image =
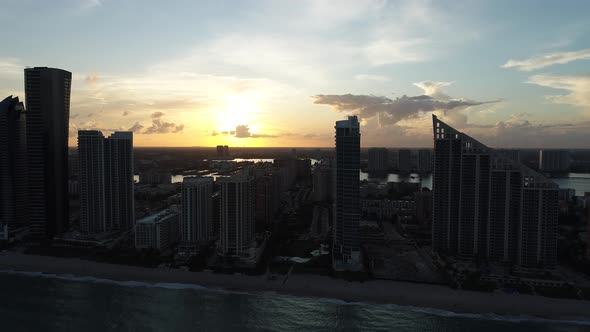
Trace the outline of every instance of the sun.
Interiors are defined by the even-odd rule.
[[[233,131],[238,125],[248,125],[252,130],[259,125],[256,123],[257,119],[257,115],[260,111],[257,105],[256,99],[254,96],[243,94],[229,96],[225,100],[225,105],[217,118],[217,127],[219,131]]]

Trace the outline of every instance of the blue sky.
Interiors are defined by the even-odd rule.
[[[128,1],[94,0],[17,1],[3,0],[0,15],[0,35],[5,46],[0,49],[0,94],[23,96],[22,69],[26,66],[51,66],[73,71],[70,143],[75,146],[76,129],[134,130],[136,145],[206,146],[226,143],[235,146],[333,146],[333,122],[351,113],[362,117],[363,146],[431,146],[430,113],[438,114],[447,122],[495,147],[590,147],[590,1],[312,1]]]

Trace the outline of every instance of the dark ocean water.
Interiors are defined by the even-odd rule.
[[[44,277],[34,273],[24,274],[0,273],[0,331],[75,331],[79,332],[102,331],[324,331],[334,330],[355,331],[491,331],[590,331],[590,322],[577,321],[561,322],[539,320],[522,317],[499,317],[492,315],[459,315],[443,311],[374,304],[350,303],[335,300],[303,298],[272,294],[250,294],[208,290],[202,287],[177,284],[165,284],[151,285],[139,282],[122,282],[67,276]]]

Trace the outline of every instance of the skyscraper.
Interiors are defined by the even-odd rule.
[[[188,177],[183,179],[182,190],[182,208],[181,231],[181,237],[183,242],[190,243],[206,242],[213,238],[213,229],[214,227],[212,199],[213,189],[213,178],[209,177]]]
[[[133,173],[132,132],[116,132],[109,137],[105,139],[101,132],[81,130],[78,134],[78,151],[80,195],[80,230],[83,235],[92,236],[112,232],[130,230],[134,223]]]
[[[220,245],[218,248],[218,252],[221,256],[229,258],[244,258],[249,256],[249,250],[252,246],[254,238],[254,223],[255,185],[254,178],[248,174],[248,171],[242,171],[229,177],[222,178],[218,179],[221,191],[220,204]]]
[[[0,102],[0,239],[4,238],[8,240],[12,231],[25,228],[28,226],[26,202],[26,186],[27,182],[26,171],[26,141],[25,112],[23,103],[19,101],[18,97],[9,96]]]
[[[64,70],[44,67],[25,68],[25,92],[27,112],[26,123],[28,178],[27,191],[30,232],[31,237],[36,240],[48,239],[66,230],[68,219],[68,198],[67,194],[68,164],[68,136],[70,103],[71,73]]]
[[[432,170],[432,153],[431,149],[419,149],[417,157],[418,157],[417,164],[417,170],[420,172],[431,172]]]
[[[131,229],[134,225],[135,221],[134,189],[133,138],[133,132],[121,131],[123,132],[115,132],[105,139],[104,152],[105,150],[105,180],[106,202],[105,206],[107,213],[107,226],[115,230],[124,231]]]
[[[88,236],[103,233],[107,231],[106,220],[105,199],[105,172],[104,149],[104,137],[101,132],[93,130],[79,130],[78,135],[79,190],[80,194],[80,229],[81,233]]]
[[[449,126],[433,115],[434,150],[435,154],[433,186],[433,249],[438,252],[469,258],[475,258],[512,264],[529,269],[550,269],[556,266],[557,250],[558,186],[541,175]]]
[[[336,184],[335,207],[333,256],[334,268],[338,270],[361,270],[360,253],[360,236],[359,232],[360,216],[359,178],[360,166],[360,126],[356,116],[349,116],[347,120],[337,121],[335,127],[336,133],[335,137],[336,143]]]

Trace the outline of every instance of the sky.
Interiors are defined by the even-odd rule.
[[[70,118],[70,146],[76,146],[77,129],[97,129],[106,134],[116,130],[134,130],[134,146],[214,146],[220,144],[244,147],[330,147],[334,145],[334,122],[354,114],[361,119],[362,147],[432,147],[432,114],[492,147],[541,147],[590,148],[590,1],[495,0],[491,1],[354,0],[178,1],[125,0],[0,0],[0,96],[16,95],[24,100],[23,68],[45,65],[73,72]]]

